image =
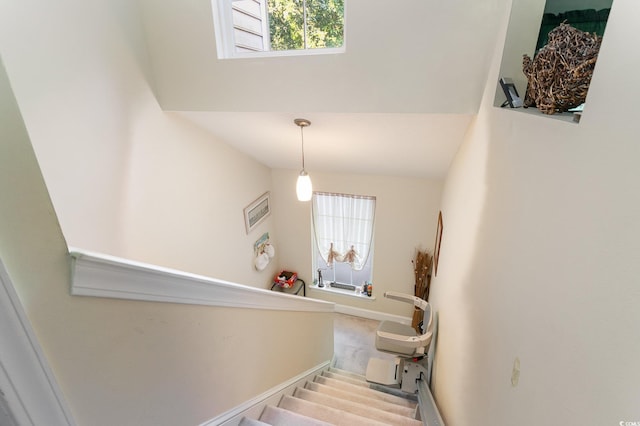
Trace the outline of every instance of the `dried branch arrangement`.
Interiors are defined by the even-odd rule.
[[[417,250],[415,258],[412,262],[414,266],[415,286],[415,296],[419,297],[426,300],[428,299],[428,282],[427,277],[429,273],[432,258],[428,251],[423,251]]]
[[[527,55],[523,55],[523,70],[528,79],[528,85],[524,103],[525,107],[536,106],[542,112],[546,114],[553,114],[557,112],[564,112],[576,107],[585,102],[587,93],[601,44],[602,38],[594,34],[590,34],[577,29],[563,22],[549,33],[549,42],[538,53],[533,60]]]
[[[432,256],[426,251],[417,250],[415,258],[412,262],[414,266],[415,283],[414,290],[414,295],[425,300],[428,300],[430,279],[430,273],[432,261]],[[414,312],[412,322],[412,326],[416,331],[420,333],[419,324],[423,319],[424,312],[420,309],[414,308]]]

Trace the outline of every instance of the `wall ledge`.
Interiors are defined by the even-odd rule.
[[[146,301],[257,309],[314,312],[334,312],[334,303],[261,289],[171,269],[74,248],[69,248],[72,259],[72,275],[71,294],[77,296],[91,296]]]

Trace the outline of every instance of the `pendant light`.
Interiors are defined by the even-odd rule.
[[[298,118],[300,119],[294,119],[294,123],[299,126],[301,131],[302,147],[302,169],[299,175],[297,180],[296,189],[297,197],[299,201],[307,201],[311,200],[312,194],[312,185],[311,180],[305,169],[304,152],[304,136],[303,131],[304,127],[310,126],[311,122],[308,120]]]

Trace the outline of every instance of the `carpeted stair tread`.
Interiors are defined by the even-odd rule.
[[[364,382],[360,380],[356,379],[340,374],[333,373],[329,371],[323,371],[321,375],[325,377],[342,381],[358,386],[369,388],[369,384],[366,381]]]
[[[416,402],[397,396],[365,387],[356,385],[343,381],[318,375],[314,377],[314,382],[333,387],[353,393],[354,393],[369,397],[372,399],[385,401],[412,408],[416,407]]]
[[[294,393],[294,397],[315,403],[320,404],[363,417],[389,424],[397,426],[422,426],[422,422],[408,417],[384,411],[377,404],[369,403],[368,405],[334,397],[329,395],[302,388],[297,388]]]
[[[278,406],[287,410],[293,411],[299,414],[319,420],[338,426],[381,426],[386,424],[384,423],[366,418],[334,408],[290,396],[284,395]]]
[[[245,417],[243,417],[240,422],[238,426],[272,426],[268,423],[262,422],[262,421]]]
[[[372,405],[379,409],[392,413],[404,416],[411,418],[415,418],[416,414],[416,409],[411,407],[404,406],[382,400],[374,399],[370,396],[362,395],[350,392],[333,387],[324,385],[316,382],[307,382],[304,388],[317,392],[329,395],[340,399],[347,400],[362,404]]]
[[[303,415],[287,409],[274,406],[266,406],[259,420],[269,425],[286,426],[329,426],[332,424]]]
[[[349,378],[358,380],[366,383],[366,376],[348,371],[346,370],[339,369],[334,367],[330,367],[328,371],[331,373],[337,374],[349,377]]]

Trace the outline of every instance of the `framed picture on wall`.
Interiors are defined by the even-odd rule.
[[[244,215],[246,231],[248,234],[271,214],[270,201],[270,194],[268,190],[244,209]]]
[[[440,253],[441,242],[443,230],[443,224],[442,213],[440,210],[438,217],[438,222],[437,227],[435,244],[433,254],[434,276],[437,276],[438,266],[439,257]]]

